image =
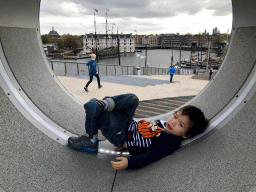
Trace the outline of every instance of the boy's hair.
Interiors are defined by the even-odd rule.
[[[189,106],[182,107],[182,108],[178,110],[181,111],[182,115],[187,115],[189,118],[193,123],[193,124],[187,132],[186,135],[188,137],[193,137],[203,132],[207,127],[209,122],[205,117],[202,111],[196,107],[191,105],[187,105]]]
[[[91,54],[91,56],[92,58],[96,58],[96,54],[92,53],[94,54]]]

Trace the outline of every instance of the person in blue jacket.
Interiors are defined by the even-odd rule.
[[[136,121],[133,118],[136,109],[139,103],[139,98],[135,95],[131,93],[109,97],[105,97],[103,100],[92,99],[83,105],[86,111],[86,118],[85,127],[86,131],[85,135],[68,138],[68,146],[75,150],[90,153],[97,153],[99,145],[98,134],[98,128],[102,133],[116,148],[116,151],[123,151],[128,150],[131,156],[129,158],[123,157],[117,157],[117,161],[111,161],[112,167],[117,170],[122,169],[137,169],[171,154],[179,148],[183,139],[189,138],[201,133],[206,129],[208,122],[200,109],[190,105],[183,107],[173,114],[167,121],[159,120],[148,122],[144,120]]]
[[[99,89],[103,86],[100,84],[100,80],[97,70],[97,61],[94,59],[96,59],[96,55],[95,54],[91,54],[91,60],[85,65],[89,66],[89,75],[90,79],[85,86],[84,89],[86,92],[90,92],[88,90],[88,86],[89,86],[93,79],[93,77],[94,75],[97,79],[98,83],[98,87]]]
[[[175,68],[173,67],[171,67],[167,73],[167,74],[170,73],[170,83],[172,83],[173,76],[175,72]]]

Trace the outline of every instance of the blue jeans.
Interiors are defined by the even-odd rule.
[[[124,145],[125,139],[125,129],[126,123],[130,121],[133,117],[136,109],[139,103],[139,100],[137,96],[133,94],[121,94],[123,95],[119,95],[111,97],[109,97],[113,99],[115,103],[115,107],[111,112],[103,111],[97,116],[93,117],[86,115],[85,129],[90,138],[93,138],[93,136],[98,134],[98,129],[102,131],[102,133],[113,145],[117,147],[121,147]]]

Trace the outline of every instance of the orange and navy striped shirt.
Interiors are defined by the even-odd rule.
[[[131,147],[136,146],[142,148],[147,148],[151,146],[152,144],[152,137],[159,136],[161,131],[165,131],[166,125],[166,121],[159,120],[151,122],[147,122],[144,120],[142,120],[138,122],[136,121],[132,121],[127,131],[126,136],[126,143],[128,148]]]
[[[166,156],[171,154],[180,147],[181,142],[184,138],[176,136],[169,133],[165,130],[166,126],[166,121],[159,120],[149,123],[144,120],[138,122],[134,121],[131,122],[129,127],[125,132],[125,137],[128,150],[131,156],[128,159],[128,167],[125,169],[137,169],[146,165],[152,162],[154,162]]]

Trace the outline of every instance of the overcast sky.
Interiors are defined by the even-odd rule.
[[[40,19],[40,28],[41,34],[47,34],[52,30],[52,26],[60,35],[66,34],[79,35],[83,35],[86,33],[94,33],[94,15],[95,9],[97,9],[96,18],[97,33],[104,34],[106,33],[106,8],[108,9],[107,13],[109,33],[112,33],[112,26],[115,34],[117,31],[117,26],[119,32],[137,34],[149,34],[176,33],[185,34],[187,33],[196,34],[204,32],[205,28],[211,35],[213,28],[217,27],[221,33],[227,33],[229,28],[229,33],[232,26],[232,11],[231,0],[41,0]]]

